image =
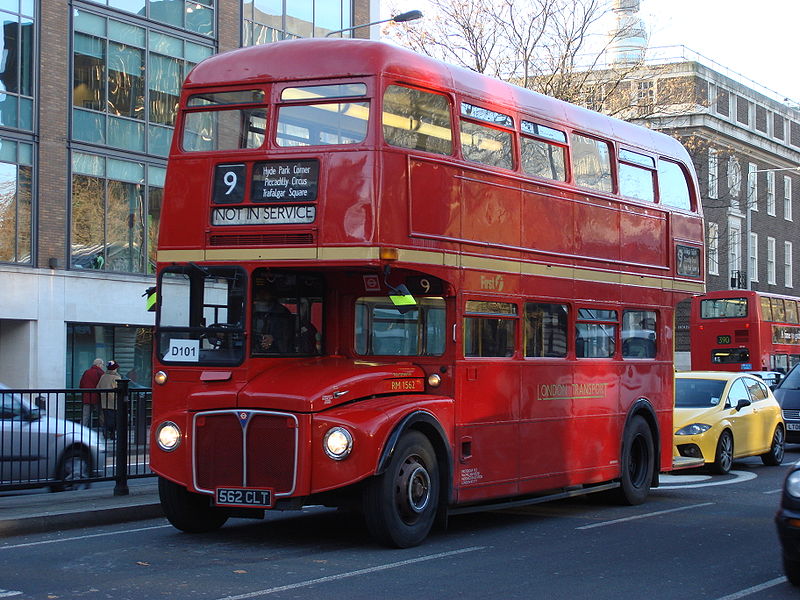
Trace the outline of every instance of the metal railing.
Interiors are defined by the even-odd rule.
[[[149,466],[149,442],[148,435],[151,416],[151,388],[130,388],[128,379],[120,379],[116,389],[0,389],[0,491],[46,487],[56,491],[73,489],[100,481],[115,481],[114,495],[128,494],[127,482],[129,478],[153,476]],[[96,408],[84,411],[84,403],[104,401],[108,407],[102,412]]]

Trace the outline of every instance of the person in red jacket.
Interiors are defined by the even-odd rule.
[[[93,392],[84,392],[82,395],[82,417],[81,424],[87,427],[91,427],[92,423],[92,414],[96,414],[98,427],[103,424],[99,393]],[[98,383],[104,372],[103,368],[104,362],[101,358],[96,358],[93,363],[83,374],[78,385],[82,389],[96,389]]]

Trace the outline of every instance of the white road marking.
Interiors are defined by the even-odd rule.
[[[4,598],[16,596],[20,595],[24,592],[19,591],[15,591],[7,590],[0,589],[0,598]]]
[[[666,475],[659,478],[660,486],[651,491],[656,492],[660,489],[683,489],[707,487],[714,486],[727,485],[735,483],[743,483],[757,477],[757,473],[751,472],[729,471],[729,475],[735,476],[731,479],[719,479],[719,477],[707,477],[708,481],[705,481],[705,477],[700,483],[683,483],[671,484],[672,478],[677,476]]]
[[[675,512],[708,506],[715,504],[713,501],[704,503],[686,506],[677,508],[631,516],[620,519],[595,523],[575,528],[578,530],[583,530],[612,525],[635,520],[652,517]]]
[[[107,536],[123,534],[171,527],[171,525],[156,526],[117,531],[64,538],[52,539],[44,540],[36,542],[23,543],[19,544],[0,546],[0,550],[5,550],[49,544],[87,539]]]
[[[780,493],[784,490],[782,488],[778,488],[780,489],[771,490],[763,492],[763,494],[767,494],[768,495],[773,494]]]
[[[779,577],[763,583],[719,598],[716,600],[737,600],[783,583],[787,581],[786,577]]]
[[[338,574],[272,588],[265,589],[234,596],[227,596],[218,600],[242,600],[310,586],[373,573],[422,562],[485,549],[485,546],[476,546],[453,551],[439,553],[406,560]]]

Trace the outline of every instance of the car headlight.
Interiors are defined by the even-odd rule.
[[[701,434],[707,431],[711,428],[711,425],[699,423],[694,423],[685,426],[677,431],[676,431],[675,435],[696,435]]]
[[[326,454],[333,460],[342,460],[348,456],[352,450],[353,442],[352,434],[346,429],[339,426],[331,428],[325,435],[323,442],[323,447]]]
[[[787,493],[796,498],[800,498],[800,470],[795,470],[788,475],[785,481],[784,488]]]
[[[180,429],[175,422],[167,421],[160,424],[157,429],[155,437],[158,445],[162,450],[169,452],[175,450],[180,445],[182,436]]]

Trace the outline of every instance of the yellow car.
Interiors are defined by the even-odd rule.
[[[768,386],[759,377],[741,372],[692,371],[675,373],[674,456],[701,458],[711,471],[723,474],[729,472],[735,458],[759,456],[765,465],[780,465],[784,457],[785,427],[780,407]]]

